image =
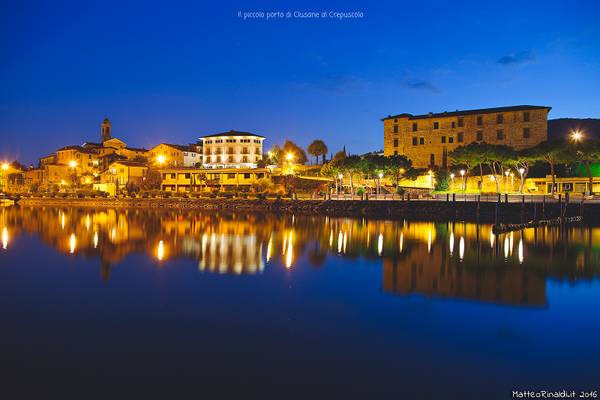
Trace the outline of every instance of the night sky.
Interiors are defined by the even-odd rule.
[[[345,145],[354,154],[383,148],[382,118],[388,114],[413,113],[524,104],[553,106],[550,117],[600,118],[600,2],[594,1],[442,2],[407,1],[311,2],[260,1],[183,3],[176,2],[36,2],[4,0],[0,8],[0,159],[16,159],[29,163],[61,146],[99,140],[99,125],[104,117],[111,118],[114,134],[132,146],[148,148],[161,142],[189,143],[206,134],[233,129],[259,133],[267,137],[267,148],[288,138],[306,146],[312,139],[323,138],[333,152]],[[318,19],[241,20],[237,11],[361,11],[363,19]]]

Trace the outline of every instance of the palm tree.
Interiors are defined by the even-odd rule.
[[[323,164],[324,162],[324,156],[328,153],[328,149],[324,141],[318,139],[316,140],[315,140],[309,145],[307,149],[309,154],[315,156],[315,164],[318,164],[318,158],[319,156],[323,156]]]

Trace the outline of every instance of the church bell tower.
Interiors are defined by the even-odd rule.
[[[111,124],[108,118],[105,118],[102,123],[101,126],[101,141],[104,142],[111,139]]]

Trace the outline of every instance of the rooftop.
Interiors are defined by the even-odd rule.
[[[201,138],[223,137],[248,136],[255,137],[264,138],[264,136],[248,132],[237,131],[235,130],[229,130],[231,131],[202,136]]]
[[[405,113],[394,115],[389,115],[381,120],[383,121],[388,119],[397,118],[419,119],[432,118],[436,118],[456,116],[461,116],[479,114],[497,113],[504,112],[519,111],[532,110],[547,109],[549,112],[552,108],[548,106],[520,105],[515,106],[510,106],[489,108],[465,110],[447,111],[439,113],[432,113],[416,115]]]

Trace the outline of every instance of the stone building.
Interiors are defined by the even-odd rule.
[[[513,106],[415,115],[405,113],[386,117],[382,119],[384,126],[384,154],[388,156],[400,154],[412,159],[414,167],[447,167],[450,163],[448,153],[458,147],[474,142],[482,142],[499,145],[507,145],[518,150],[534,146],[547,139],[547,116],[552,107],[542,106],[521,105]]]
[[[231,130],[232,131],[209,135],[202,137],[204,156],[203,166],[206,168],[256,168],[263,155],[263,147],[264,137],[253,133],[243,132]]]

